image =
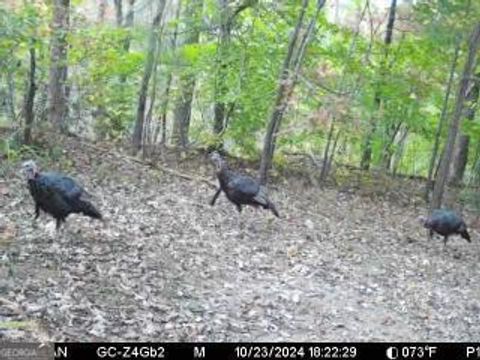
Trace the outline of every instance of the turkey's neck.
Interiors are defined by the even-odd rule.
[[[231,177],[234,175],[233,171],[229,169],[227,165],[224,164],[218,172],[217,170],[217,176],[219,180],[221,187],[227,186],[226,185]]]
[[[37,172],[36,172],[31,175],[27,176],[27,181],[29,182],[34,181],[39,177],[39,173]]]

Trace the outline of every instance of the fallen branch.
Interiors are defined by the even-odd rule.
[[[161,165],[151,162],[147,162],[143,160],[124,154],[116,153],[108,149],[103,148],[96,145],[91,144],[87,142],[80,140],[83,145],[88,147],[97,151],[101,151],[112,155],[118,158],[125,159],[154,169],[159,170],[168,174],[188,180],[193,181],[202,182],[210,186],[210,187],[217,188],[217,184],[213,182],[206,178],[187,174],[183,173]]]

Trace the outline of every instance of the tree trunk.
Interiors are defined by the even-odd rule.
[[[431,157],[429,167],[425,197],[428,201],[429,192],[433,190],[433,180],[435,166],[437,159],[438,152],[442,130],[447,116],[448,105],[453,83],[453,81],[457,64],[459,52],[461,45],[460,37],[458,37],[455,49],[454,55],[450,69],[449,79],[448,80],[444,100],[440,117],[435,136],[435,139]],[[436,177],[437,170],[434,176]]]
[[[297,78],[299,69],[303,59],[306,47],[313,32],[318,15],[326,0],[318,0],[317,3],[316,11],[309,24],[308,29],[304,34],[296,53],[295,49],[299,41],[299,37],[309,0],[303,0],[301,9],[297,23],[290,39],[289,44],[280,75],[276,99],[270,120],[267,127],[262,154],[259,173],[259,179],[261,184],[266,184],[268,176],[268,172],[271,166],[276,143],[276,139],[280,125],[287,107],[289,98],[293,91]]]
[[[452,157],[460,121],[463,114],[464,103],[468,92],[468,88],[475,64],[476,56],[480,43],[480,23],[477,23],[470,37],[468,46],[468,57],[466,63],[465,63],[457,97],[454,111],[444,152],[438,174],[435,182],[430,210],[432,210],[440,207],[442,203],[445,186],[449,173],[449,167]]]
[[[228,0],[219,0],[219,4],[222,21],[220,25],[219,41],[218,46],[218,65],[215,83],[214,96],[215,100],[214,109],[214,123],[213,130],[216,135],[220,135],[224,132],[225,112],[225,107],[224,98],[228,90],[226,86],[226,79],[228,68],[226,57],[230,40],[230,33],[231,31],[230,26],[231,22],[227,20],[229,16]],[[220,143],[219,147],[222,147]]]
[[[50,123],[56,128],[63,132],[66,131],[65,116],[67,106],[66,99],[66,92],[65,83],[67,71],[67,37],[69,18],[69,14],[70,0],[54,0],[51,45],[51,54],[49,80],[49,113],[48,118]]]
[[[36,89],[35,79],[36,65],[36,57],[34,44],[32,44],[29,50],[30,58],[30,67],[28,83],[27,91],[24,102],[24,114],[25,118],[24,137],[24,143],[28,145],[32,143],[31,131],[34,120],[34,113],[33,108]]]
[[[408,127],[405,127],[402,133],[398,142],[398,147],[393,157],[392,164],[392,175],[395,177],[398,171],[399,166],[401,162],[405,148],[406,141],[409,131]]]
[[[8,114],[11,123],[14,124],[16,120],[17,117],[15,108],[16,100],[15,82],[14,73],[11,69],[7,73],[6,77],[7,83],[7,95],[6,102]]]
[[[190,122],[192,102],[195,85],[195,75],[187,70],[187,74],[182,74],[179,79],[179,86],[180,92],[175,102],[172,141],[176,146],[185,147],[187,146],[189,141],[188,137]],[[201,16],[203,4],[203,0],[190,0],[185,10],[185,17],[188,19],[195,19],[192,24],[190,29],[186,29],[187,35],[184,40],[183,45],[189,45],[198,43],[200,33],[198,27],[198,18]]]
[[[217,54],[217,69],[214,92],[214,121],[213,130],[214,134],[218,135],[218,142],[217,147],[222,149],[223,143],[221,136],[226,128],[227,105],[225,102],[225,98],[228,92],[228,88],[226,82],[227,75],[229,68],[228,54],[232,27],[236,16],[249,7],[255,4],[258,0],[244,0],[242,3],[232,10],[228,0],[218,0],[221,21],[220,26]]]
[[[159,7],[157,13],[153,19],[151,31],[149,38],[149,44],[147,52],[147,56],[140,89],[135,125],[132,140],[133,147],[135,152],[139,151],[141,149],[145,116],[145,112],[146,102],[149,84],[153,69],[155,60],[156,49],[158,45],[157,36],[157,31],[162,18],[166,0],[159,0]]]
[[[134,8],[135,0],[129,0],[129,8],[127,14],[125,18],[124,27],[130,30],[133,26],[134,20]],[[128,53],[130,48],[131,38],[130,34],[128,34],[125,40],[124,45],[124,50],[127,54]]]
[[[472,175],[471,176],[469,180],[469,185],[478,187],[480,184],[480,142],[477,142],[476,147],[475,153],[475,157],[473,163]]]
[[[451,167],[451,175],[449,179],[449,185],[458,185],[462,182],[468,160],[470,136],[460,133],[458,137],[458,141],[456,144],[453,155],[453,159]],[[475,74],[476,79],[471,81],[466,95],[466,99],[465,120],[473,121],[475,117],[475,112],[476,106],[479,96],[479,85],[478,77],[480,74]]]
[[[107,6],[107,0],[99,0],[98,11],[98,20],[97,18],[98,23],[102,24],[103,23],[105,19],[105,15]]]
[[[143,133],[142,137],[143,141],[143,157],[145,158],[151,155],[153,148],[154,142],[153,144],[152,121],[154,108],[157,95],[158,73],[158,65],[160,57],[160,50],[161,46],[160,41],[161,34],[157,38],[158,43],[154,60],[151,90],[149,108],[146,115],[144,124],[143,129]],[[147,147],[149,151],[147,152]]]
[[[392,0],[389,12],[389,16],[386,29],[386,33],[384,42],[385,46],[385,55],[381,65],[380,72],[380,82],[382,82],[386,74],[386,66],[388,55],[388,50],[393,38],[393,31],[395,22],[396,14],[397,0]],[[368,170],[370,167],[372,155],[372,145],[373,137],[376,131],[377,125],[377,119],[373,118],[369,121],[371,122],[370,127],[366,135],[361,160],[360,167],[364,170]],[[375,92],[374,99],[375,104],[378,111],[381,107],[381,96],[378,84]]]
[[[320,181],[324,182],[328,174],[329,160],[329,153],[331,144],[333,140],[333,136],[335,128],[334,123],[335,125],[335,119],[332,119],[330,126],[330,127],[325,148],[323,156],[323,160],[322,167],[320,175]]]
[[[391,166],[392,157],[394,153],[394,149],[395,141],[403,123],[403,121],[399,121],[399,122],[395,124],[391,124],[388,128],[386,136],[389,137],[383,148],[382,163],[383,167],[387,172],[390,170]],[[408,111],[405,111],[404,118],[408,115]]]
[[[116,19],[116,23],[117,27],[121,27],[123,23],[123,6],[122,1],[124,0],[114,0],[115,10]]]

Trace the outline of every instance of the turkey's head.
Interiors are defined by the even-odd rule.
[[[38,168],[36,164],[33,160],[28,160],[22,164],[22,169],[27,179],[28,180],[32,180],[35,178],[38,173]]]
[[[210,159],[213,163],[214,164],[217,171],[218,172],[222,170],[222,169],[225,165],[225,161],[220,154],[216,151],[215,151],[210,154]]]
[[[428,228],[429,226],[429,222],[427,217],[422,215],[423,216],[418,216],[417,219],[425,228]]]

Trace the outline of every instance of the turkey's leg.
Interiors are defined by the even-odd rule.
[[[56,237],[60,242],[64,236],[66,232],[65,226],[66,228],[66,223],[65,218],[59,218],[61,219],[57,219],[56,228]],[[62,225],[63,222],[63,227]]]
[[[235,204],[237,208],[238,212],[237,216],[237,220],[239,228],[240,237],[243,238],[244,236],[244,228],[241,214],[242,210],[242,208],[240,204]]]
[[[444,236],[444,247],[445,249],[447,244],[448,238],[448,236]]]
[[[37,220],[40,215],[40,208],[38,204],[36,202],[35,207],[35,215],[33,221],[33,227],[36,228],[37,228],[38,225],[36,220]]]
[[[214,206],[215,203],[222,190],[223,189],[219,188],[214,195],[210,202],[210,205],[213,206]]]
[[[428,235],[430,240],[432,240],[434,235],[434,233],[432,229],[429,229],[429,234]]]

